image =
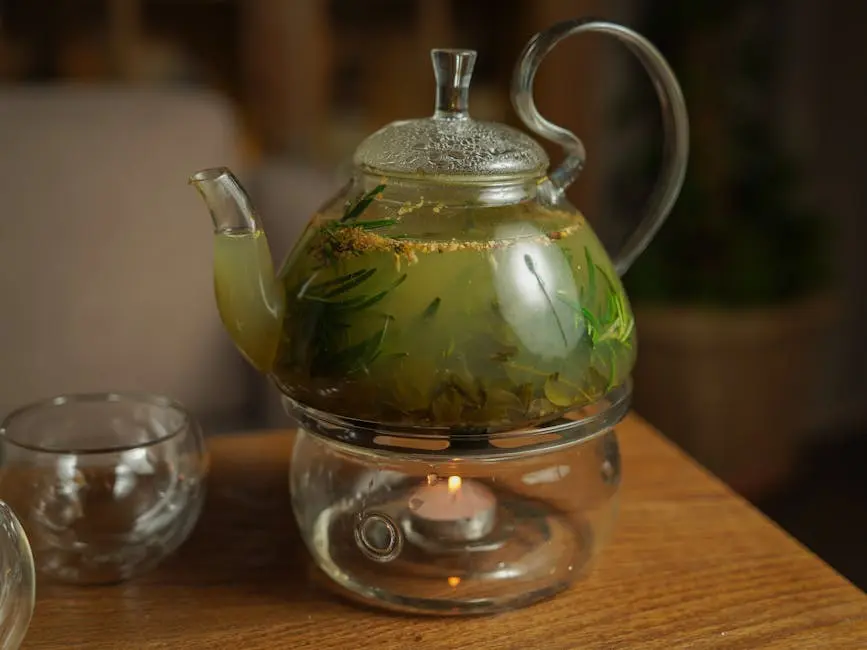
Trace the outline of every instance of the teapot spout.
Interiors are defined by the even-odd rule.
[[[246,192],[228,168],[210,168],[198,172],[189,179],[207,205],[214,225],[214,286],[218,310],[223,324],[235,344],[247,360],[260,372],[269,373],[272,369],[280,342],[283,318],[285,311],[285,296],[275,275],[273,262],[266,237]]]

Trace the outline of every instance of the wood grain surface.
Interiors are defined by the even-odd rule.
[[[619,427],[624,473],[620,519],[614,538],[588,576],[555,598],[526,609],[495,616],[468,618],[400,617],[351,604],[332,594],[312,566],[294,527],[288,496],[287,468],[292,434],[277,432],[210,439],[213,462],[208,502],[196,531],[176,555],[151,574],[118,586],[87,588],[40,584],[36,610],[24,648],[86,648],[90,650],[148,649],[267,650],[303,648],[330,650],[361,648],[394,649],[533,649],[556,650],[639,648],[818,648],[831,650],[867,648],[867,597],[668,443],[638,418],[631,416]]]

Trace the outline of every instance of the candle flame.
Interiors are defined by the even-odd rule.
[[[447,484],[449,494],[455,495],[460,489],[462,484],[462,480],[460,476],[449,476]]]
[[[461,578],[456,576],[451,576],[447,578],[447,581],[450,587],[454,588],[458,586],[461,582]]]

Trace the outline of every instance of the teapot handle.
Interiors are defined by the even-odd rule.
[[[616,272],[622,276],[644,250],[670,213],[683,184],[689,152],[689,128],[687,111],[681,89],[675,76],[662,54],[645,38],[631,29],[615,23],[590,19],[576,19],[561,22],[534,36],[527,44],[514,71],[511,94],[514,108],[526,126],[535,133],[560,145],[566,153],[566,159],[548,176],[556,194],[562,194],[582,171],[586,157],[585,149],[580,139],[571,132],[545,119],[536,108],[532,94],[534,78],[543,59],[560,41],[572,35],[591,32],[603,33],[614,37],[625,45],[637,56],[652,79],[661,106],[665,139],[663,149],[662,168],[642,218],[637,227],[613,261]]]

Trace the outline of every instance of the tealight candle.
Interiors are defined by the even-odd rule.
[[[485,537],[493,529],[496,519],[496,498],[493,492],[483,484],[472,480],[464,480],[458,475],[449,476],[447,481],[440,480],[434,475],[430,475],[427,482],[413,493],[409,501],[410,520],[413,530],[429,540],[456,542],[476,541]]]

